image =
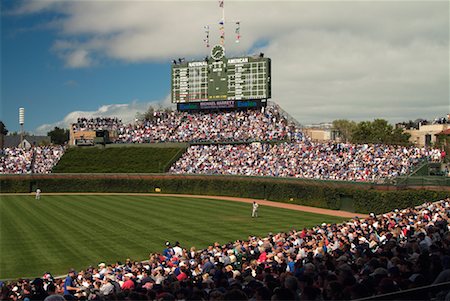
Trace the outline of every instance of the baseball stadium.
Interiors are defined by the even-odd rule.
[[[17,147],[4,146],[3,123],[0,174],[0,300],[386,300],[447,300],[450,295],[450,184],[449,162],[450,120],[445,118],[437,123],[441,129],[431,144],[397,143],[397,129],[387,135],[390,140],[364,135],[358,140],[347,139],[342,129],[332,128],[331,139],[321,140],[283,107],[283,100],[273,100],[272,70],[277,63],[269,53],[227,55],[224,25],[235,26],[236,43],[240,42],[240,21],[225,20],[224,1],[218,1],[222,16],[217,44],[210,45],[210,26],[204,26],[209,54],[205,58],[173,59],[170,65],[170,108],[151,108],[133,122],[125,122],[118,116],[77,116],[67,129],[68,137],[64,143],[37,144],[21,133]],[[19,123],[23,127],[26,108],[19,108]],[[375,120],[373,130],[382,122]]]

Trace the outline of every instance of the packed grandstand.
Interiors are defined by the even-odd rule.
[[[315,143],[307,140],[307,142],[274,144],[256,143],[245,145],[201,145],[191,146],[181,159],[172,166],[170,171],[179,174],[191,173],[196,174],[212,174],[309,178],[314,179],[321,179],[355,181],[375,181],[407,174],[416,164],[424,159],[440,160],[441,154],[439,150],[428,150],[424,148],[408,147],[399,147],[383,145],[359,145],[339,143]]]
[[[138,262],[128,259],[123,263],[101,263],[78,272],[70,268],[66,278],[55,278],[48,272],[39,278],[11,281],[2,286],[0,299],[21,300],[110,300],[339,300],[357,299],[377,295],[390,294],[433,284],[448,282],[450,278],[450,234],[449,230],[450,198],[433,203],[426,203],[415,208],[406,208],[379,215],[370,214],[367,218],[356,218],[340,224],[322,224],[312,228],[299,229],[260,237],[249,236],[246,240],[238,240],[225,244],[214,243],[202,250],[181,246],[176,242],[167,242],[161,253],[150,254],[148,261]],[[417,300],[431,299],[446,301],[449,297],[447,288],[432,294],[431,290],[414,291],[412,296]],[[385,295],[384,299],[395,299],[393,295]]]
[[[421,148],[413,146],[400,146],[356,144],[329,142],[318,143],[309,139],[295,123],[291,122],[280,107],[274,104],[258,110],[215,112],[200,112],[192,113],[172,111],[156,111],[151,118],[131,124],[123,124],[119,118],[79,118],[72,126],[72,132],[107,130],[114,134],[114,143],[125,143],[186,142],[192,144],[181,158],[171,166],[170,172],[174,174],[211,174],[286,177],[354,181],[378,181],[410,173],[419,162],[426,160],[437,162],[441,161],[441,152],[437,149]],[[2,150],[0,173],[50,173],[64,153],[64,148],[56,145],[46,147],[35,147],[30,150],[24,150],[17,148]]]
[[[52,169],[57,163],[64,153],[65,147],[63,146],[37,146],[29,149],[17,148],[8,148],[2,149],[0,159],[0,174],[19,174],[42,173],[50,173]]]
[[[116,132],[118,137],[113,142],[118,143],[141,143],[164,142],[226,142],[275,141],[287,139],[301,139],[301,130],[296,136],[294,126],[289,126],[288,120],[280,112],[278,106],[270,106],[261,110],[250,110],[204,113],[192,113],[172,111],[156,111],[151,118],[131,124],[123,124],[118,118],[79,118],[72,126],[73,132],[100,130],[107,130]]]

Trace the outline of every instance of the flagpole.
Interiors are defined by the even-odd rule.
[[[224,3],[223,1],[222,10],[222,20],[224,23],[225,25],[225,10]]]
[[[222,9],[222,24],[223,32],[222,45],[225,46],[225,9],[224,2],[225,2],[224,0],[220,0],[220,5]]]

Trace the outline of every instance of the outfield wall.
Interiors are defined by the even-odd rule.
[[[0,193],[26,193],[34,191],[38,187],[44,192],[140,192],[144,193],[155,192],[155,188],[160,188],[162,193],[228,196],[261,199],[325,208],[365,213],[373,212],[378,213],[386,212],[394,209],[419,205],[426,201],[436,201],[450,196],[450,187],[434,187],[435,190],[417,189],[400,189],[392,185],[378,185],[371,183],[362,183],[279,178],[261,177],[227,176],[176,175],[160,174],[52,174],[44,175],[0,175]]]

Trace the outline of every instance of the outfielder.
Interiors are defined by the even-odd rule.
[[[255,200],[253,203],[252,210],[252,218],[254,217],[258,217],[258,206],[259,208],[258,202],[257,204]]]

